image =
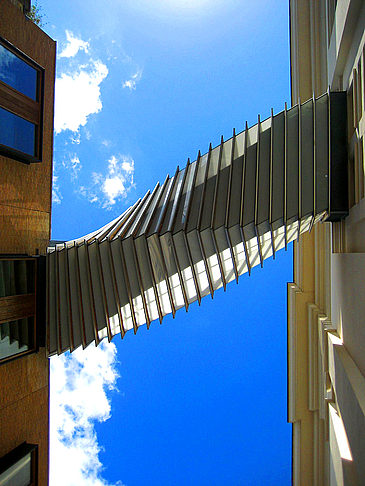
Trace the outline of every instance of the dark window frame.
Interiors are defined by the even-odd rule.
[[[19,461],[24,457],[30,453],[31,455],[31,481],[28,486],[38,486],[38,445],[24,442],[2,457],[0,459],[0,474],[2,474]]]
[[[26,350],[19,353],[8,356],[0,360],[0,365],[7,363],[11,361],[36,352],[38,351],[40,343],[40,337],[45,338],[40,336],[40,329],[38,323],[39,311],[38,313],[40,298],[38,290],[39,271],[41,266],[39,264],[39,257],[33,257],[25,255],[0,255],[0,261],[6,260],[7,261],[11,260],[34,261],[34,292],[33,296],[34,306],[34,314],[27,316],[33,318],[33,346]],[[6,301],[7,297],[0,297],[0,307],[4,304],[6,307],[7,303]],[[17,294],[21,297],[24,296],[25,298],[33,294]],[[20,316],[14,317],[14,321],[20,319],[25,316],[18,315]],[[0,327],[3,323],[10,322],[7,320],[0,320]]]
[[[0,36],[0,44],[22,61],[30,66],[37,71],[37,97],[36,102],[32,99],[0,80],[0,107],[17,116],[27,121],[35,124],[35,156],[20,151],[6,145],[0,144],[0,154],[27,164],[41,162],[42,158],[43,138],[43,115],[44,93],[44,69],[29,57],[6,40]]]

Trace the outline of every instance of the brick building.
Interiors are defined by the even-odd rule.
[[[49,362],[45,352],[44,271],[44,261],[40,256],[45,255],[50,236],[51,222],[51,203],[54,89],[56,44],[40,28],[27,18],[26,14],[30,7],[29,2],[2,0],[0,4],[0,250],[0,446],[1,465],[0,470],[0,484],[27,484],[25,478],[38,476],[31,484],[48,485],[49,371]]]

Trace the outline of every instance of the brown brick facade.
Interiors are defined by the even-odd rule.
[[[28,165],[0,155],[0,254],[45,254],[50,236],[51,224],[51,195],[52,171],[54,86],[56,43],[40,29],[23,15],[22,11],[7,0],[1,0],[0,5],[0,36],[12,44],[44,69],[43,139],[42,162]],[[39,485],[48,485],[48,464],[49,390],[49,363],[43,347],[38,352],[0,365],[0,457],[23,442],[38,444],[39,464]]]

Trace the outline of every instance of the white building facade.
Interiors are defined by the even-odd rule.
[[[349,216],[340,222],[317,225],[310,234],[305,235],[294,245],[294,282],[288,285],[288,420],[293,423],[293,485],[365,485],[365,211],[364,188],[364,142],[365,120],[364,112],[365,24],[365,3],[360,0],[291,0],[290,8],[292,104],[328,90],[347,91],[348,180]]]

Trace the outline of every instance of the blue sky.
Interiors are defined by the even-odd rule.
[[[246,120],[251,124],[270,115],[271,106],[277,113],[290,98],[288,28],[288,4],[279,1],[157,0],[128,0],[107,2],[78,0],[59,2],[41,0],[46,22],[45,29],[58,43],[55,122],[52,238],[66,240],[84,235],[116,217],[189,158],[194,160],[199,149],[203,152],[231,134],[234,126],[240,132]],[[290,485],[291,453],[291,426],[286,423],[286,282],[292,280],[292,248],[279,252],[275,261],[270,260],[226,289],[217,291],[213,301],[208,298],[171,318],[139,330],[136,336],[129,332],[122,342],[117,336],[111,343],[51,360],[51,485],[253,485]]]

